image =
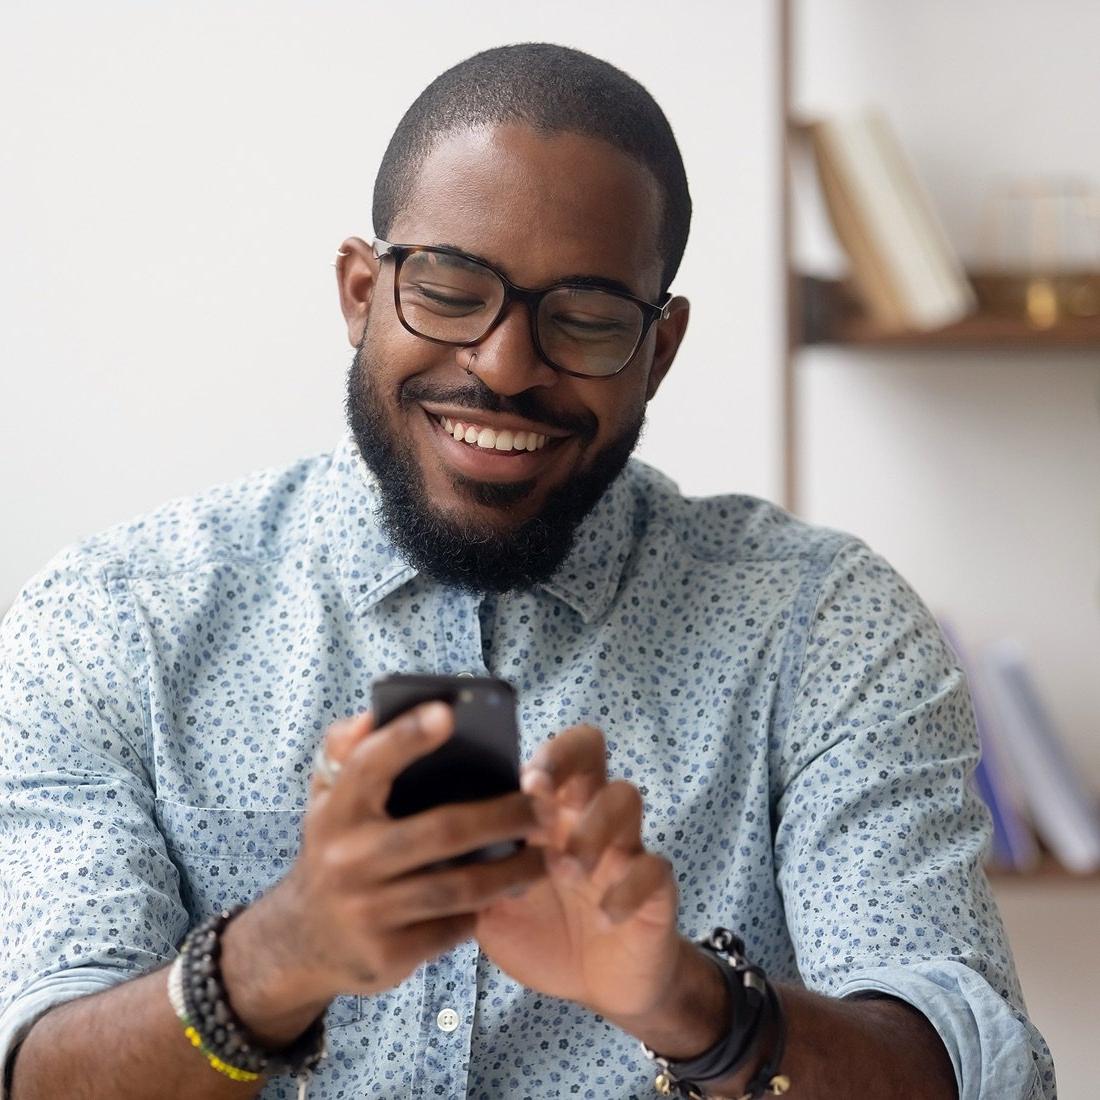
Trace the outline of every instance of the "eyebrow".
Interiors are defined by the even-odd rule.
[[[632,288],[622,281],[599,275],[578,273],[564,276],[554,280],[545,286],[555,286],[563,284],[609,290],[638,298],[643,297]],[[478,262],[495,270],[501,270],[497,264],[478,254],[445,242],[441,242],[431,246],[437,248],[446,249]]]

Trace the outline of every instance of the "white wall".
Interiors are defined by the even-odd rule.
[[[167,499],[332,445],[342,429],[343,383],[351,352],[343,332],[329,260],[346,234],[370,235],[370,195],[377,164],[396,121],[421,88],[444,68],[481,48],[513,41],[552,40],[589,50],[621,66],[648,86],[667,112],[682,147],[697,209],[678,289],[696,308],[681,358],[654,405],[642,453],[695,492],[742,490],[770,496],[776,483],[775,174],[771,6],[764,0],[722,5],[693,0],[677,4],[565,1],[542,5],[476,0],[465,3],[130,3],[102,0],[97,3],[4,4],[0,11],[0,456],[0,612],[31,573],[64,544]]]

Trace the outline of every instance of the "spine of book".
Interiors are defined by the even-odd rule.
[[[1079,775],[1027,668],[1021,645],[1013,639],[1006,639],[989,647],[984,657],[994,700],[1006,738],[1026,780],[1025,791],[1036,826],[1048,847],[1068,870],[1087,874],[1100,868],[1100,810],[1095,799],[1081,782]]]
[[[878,153],[891,188],[896,198],[900,216],[907,222],[915,247],[909,258],[918,274],[921,288],[919,300],[930,325],[944,325],[958,320],[974,310],[977,303],[971,284],[935,210],[931,197],[884,117],[877,113],[869,113],[864,120],[864,126]]]
[[[903,331],[910,323],[889,266],[880,251],[858,202],[851,176],[854,169],[847,159],[841,125],[832,119],[810,124],[809,132],[823,198],[833,229],[848,258],[851,277],[857,293],[869,315],[880,328],[887,331]]]
[[[996,867],[1011,870],[1019,870],[1011,848],[998,794],[988,771],[988,756],[983,747],[982,755],[975,768],[973,779],[974,788],[990,812],[993,828],[991,844],[990,861]]]
[[[958,320],[973,310],[976,301],[969,282],[924,189],[884,118],[870,111],[864,115],[818,121],[809,128],[823,194],[833,227],[851,262],[853,281],[873,320],[888,331],[936,329]]]
[[[993,856],[999,865],[1022,872],[1034,871],[1042,858],[1032,827],[1027,817],[1023,789],[988,701],[986,688],[979,669],[975,665],[952,623],[941,615],[938,620],[942,632],[967,680],[981,751],[981,759],[975,771],[975,785],[990,810],[994,825]]]

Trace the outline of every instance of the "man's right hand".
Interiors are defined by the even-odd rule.
[[[293,1041],[337,994],[373,994],[398,985],[419,965],[472,935],[478,911],[506,894],[517,893],[545,873],[541,847],[529,845],[503,860],[430,870],[429,865],[493,843],[529,836],[538,829],[531,799],[520,792],[474,803],[447,804],[403,819],[391,819],[384,810],[393,781],[409,763],[439,747],[453,731],[453,714],[446,704],[428,702],[374,731],[369,712],[334,724],[325,736],[328,759],[342,766],[331,788],[313,777],[299,856],[285,878],[230,923],[223,937],[222,970],[234,1010],[257,1037],[274,1045]]]

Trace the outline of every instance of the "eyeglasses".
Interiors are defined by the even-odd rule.
[[[518,288],[494,268],[458,250],[442,247],[393,244],[377,239],[372,243],[376,258],[394,257],[394,301],[400,323],[412,334],[439,344],[469,346],[478,343],[501,321],[510,303],[517,300],[528,306],[533,344],[542,362],[573,377],[606,378],[619,374],[632,360],[654,321],[668,318],[669,293],[658,305],[619,291],[570,282],[559,283],[540,289]]]

